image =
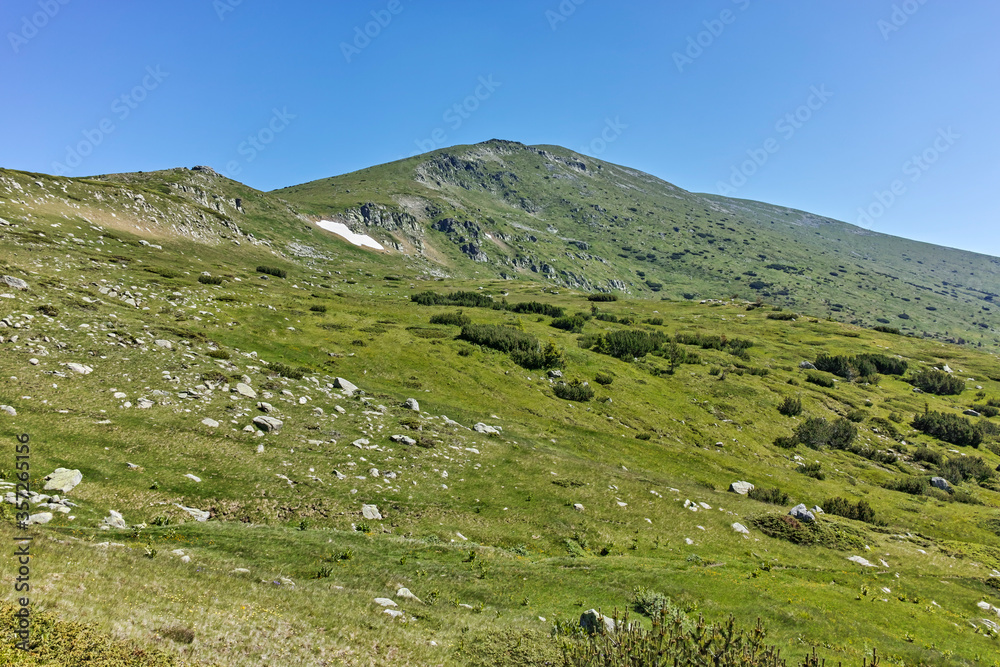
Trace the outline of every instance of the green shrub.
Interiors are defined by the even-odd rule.
[[[452,325],[462,327],[471,324],[471,318],[460,311],[438,314],[431,317],[429,321],[432,324],[437,324]]]
[[[198,282],[203,284],[210,285],[220,285],[224,282],[224,278],[220,276],[214,276],[200,275],[198,278]]]
[[[923,414],[917,415],[912,422],[913,427],[940,440],[957,445],[977,447],[982,443],[983,437],[982,433],[969,419],[948,413],[934,412],[926,412]]]
[[[797,442],[814,449],[820,449],[828,446],[834,449],[850,449],[857,435],[857,429],[851,422],[843,418],[839,418],[831,423],[822,418],[809,418],[796,428],[794,435]]]
[[[868,415],[864,410],[860,409],[853,409],[847,413],[846,418],[850,421],[854,423],[860,423],[864,421]]]
[[[573,315],[575,316],[562,317],[558,317],[552,320],[551,326],[560,329],[568,331],[572,333],[581,333],[584,325],[586,321],[584,317],[580,315]]]
[[[968,480],[974,480],[981,483],[985,482],[994,477],[995,471],[981,457],[954,457],[941,464],[939,474],[954,484],[959,484]]]
[[[974,405],[973,409],[981,414],[983,417],[990,418],[997,416],[1000,412],[1000,408],[992,405],[987,404],[985,405]]]
[[[609,293],[595,293],[587,295],[588,301],[595,302],[613,302],[618,300],[617,295]]]
[[[898,335],[901,333],[899,328],[883,325],[877,325],[872,328],[872,330],[879,332],[890,334]]]
[[[668,341],[667,336],[660,332],[650,332],[636,329],[612,331],[606,334],[599,335],[594,347],[595,351],[615,357],[629,362],[634,358],[641,358],[650,353],[655,351]]]
[[[885,488],[906,493],[913,495],[923,495],[929,488],[929,477],[906,476],[889,482],[884,485]]]
[[[807,371],[806,378],[807,382],[826,388],[831,388],[835,386],[835,383],[833,379],[814,371]]]
[[[782,492],[779,488],[775,487],[766,489],[761,487],[755,487],[748,492],[748,497],[758,501],[778,505],[787,505],[790,499],[787,493]]]
[[[962,379],[942,371],[931,369],[924,369],[913,376],[909,381],[913,385],[925,392],[936,395],[957,395],[962,393],[965,388],[965,383]]]
[[[463,327],[459,338],[475,344],[509,354],[514,362],[528,369],[536,369],[551,368],[562,364],[562,352],[550,341],[543,350],[536,336],[509,327],[486,324],[468,324]]]
[[[793,313],[777,312],[772,312],[767,314],[766,319],[771,320],[785,321],[789,321],[797,319],[798,315]]]
[[[273,363],[267,368],[273,375],[279,375],[290,379],[297,380],[302,379],[308,371],[308,369],[300,368],[294,368],[283,363]]]
[[[899,440],[900,434],[898,430],[892,422],[882,417],[871,417],[870,423],[873,429],[877,428],[886,433],[893,439]]]
[[[207,356],[217,359],[230,359],[231,355],[227,350],[221,349],[212,349],[207,352]]]
[[[828,372],[852,381],[864,378],[874,377],[878,373],[889,375],[903,375],[907,370],[908,364],[905,360],[897,359],[881,354],[864,354],[853,356],[833,356],[825,354],[820,354],[814,363],[818,370]]]
[[[933,450],[925,446],[920,446],[913,451],[912,456],[913,461],[930,463],[936,466],[941,466],[944,461],[944,456],[940,453]]]
[[[580,402],[585,402],[591,400],[594,395],[594,391],[588,384],[577,379],[565,384],[557,384],[552,388],[556,396],[565,400],[570,400]]]
[[[785,397],[782,402],[778,406],[778,410],[780,414],[787,416],[796,416],[802,413],[802,404],[800,398]]]
[[[644,320],[644,323],[655,326],[662,326],[664,322],[662,317],[656,317],[652,318],[648,318]]]
[[[40,305],[36,310],[46,316],[54,318],[59,316],[60,311],[56,306],[49,304]]]
[[[559,318],[564,316],[565,312],[563,308],[534,301],[525,302],[506,304],[504,308],[510,312],[522,314],[534,314],[543,315],[555,318]]]
[[[256,271],[261,274],[264,274],[284,279],[287,277],[287,271],[279,268],[266,266],[256,266]]]
[[[310,307],[310,312],[323,313],[327,312],[327,305],[314,305]]]
[[[876,523],[876,517],[875,512],[866,500],[860,500],[856,503],[851,503],[850,501],[840,497],[834,497],[823,502],[821,506],[826,513],[835,515],[854,520],[862,521],[868,523]]]
[[[600,372],[595,375],[595,382],[603,386],[608,386],[612,384],[614,378],[609,374]]]
[[[801,465],[798,469],[801,473],[818,480],[825,480],[825,474],[821,468],[821,463],[817,462]]]

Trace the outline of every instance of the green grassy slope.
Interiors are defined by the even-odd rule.
[[[746,300],[668,301],[634,298],[594,304],[582,291],[484,276],[428,280],[428,263],[397,253],[372,253],[323,235],[267,197],[226,181],[217,185],[224,201],[241,196],[244,215],[230,205],[214,210],[264,244],[238,236],[189,191],[159,188],[164,172],[82,182],[6,171],[0,174],[0,273],[27,280],[30,290],[1,289],[0,402],[17,413],[0,412],[1,479],[12,479],[14,435],[30,433],[32,488],[57,466],[81,470],[84,481],[66,496],[76,505],[33,532],[33,604],[67,621],[90,623],[119,647],[149,646],[151,657],[181,664],[471,664],[487,638],[508,637],[549,651],[554,620],[574,622],[585,609],[624,610],[639,586],[667,595],[689,613],[751,625],[759,616],[788,658],[801,659],[816,645],[826,657],[856,665],[877,646],[885,664],[976,665],[1000,663],[997,640],[979,601],[999,606],[998,479],[954,481],[956,493],[904,494],[885,485],[944,472],[944,467],[914,457],[922,445],[945,460],[981,458],[992,471],[1000,462],[995,434],[977,448],[951,445],[915,431],[909,421],[926,410],[957,414],[1000,397],[998,358],[987,351],[865,329],[804,313],[785,321],[770,307],[748,309]],[[579,335],[552,326],[552,317],[466,306],[462,313],[478,324],[508,324],[562,350],[564,381],[586,380],[597,392],[587,403],[557,398],[558,379],[458,338],[461,329],[429,320],[456,307],[417,305],[412,294],[466,290],[514,303],[538,301],[588,316]],[[656,355],[625,361],[598,352],[596,335],[631,330],[750,339],[747,356],[682,344],[692,357],[669,374],[669,360]],[[900,356],[910,364],[906,377],[882,376],[876,384],[840,380],[828,389],[809,382],[801,361],[863,352]],[[775,446],[811,417],[856,419],[857,443],[900,458],[879,463],[849,451]],[[834,496],[871,504],[876,524],[822,514],[817,531],[803,533],[781,520],[794,503],[823,504]],[[906,379],[920,369],[946,366],[965,384],[958,396],[917,395]],[[726,492],[737,479],[785,492],[789,500],[779,506]],[[266,435],[250,426],[267,401],[284,427]],[[13,602],[14,560],[1,558],[2,601]],[[776,408],[787,397],[802,399],[803,414],[784,417]],[[99,529],[110,510],[121,512],[129,529]],[[375,597],[394,598],[404,618],[386,616]],[[0,536],[9,544],[16,533],[6,502]],[[365,393],[349,396],[335,386],[335,377],[347,378]],[[216,176],[176,172],[186,187]],[[1000,417],[975,417],[972,421],[991,434]],[[287,270],[286,279],[257,273],[260,264]],[[39,657],[14,654],[24,664],[44,664],[52,644]],[[363,504],[377,504],[383,519],[364,519]],[[800,468],[818,462],[824,479],[809,478]],[[211,512],[201,523],[178,505]],[[290,244],[310,245],[309,257],[288,252]],[[493,435],[472,430],[480,422],[503,429]],[[248,379],[257,399],[233,391]],[[93,372],[79,375],[68,363],[87,364]],[[407,397],[419,401],[419,413],[402,406]],[[396,597],[404,586],[422,602]],[[731,528],[736,521],[750,528],[745,538]]]
[[[757,298],[863,325],[890,324],[911,333],[993,346],[998,343],[995,299],[1000,291],[1000,259],[897,238],[783,207],[687,192],[649,175],[553,146],[525,146],[514,142],[492,141],[472,146],[458,146],[340,176],[274,191],[312,214],[326,216],[357,210],[367,202],[412,214],[422,223],[427,245],[443,257],[454,275],[540,278],[551,283],[590,289],[620,289],[637,296],[701,299],[725,294],[753,300]]]

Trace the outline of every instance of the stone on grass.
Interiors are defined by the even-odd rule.
[[[6,405],[0,405],[0,412],[3,412],[10,416],[17,416],[16,410],[12,406]]]
[[[54,472],[48,475],[44,478],[45,484],[42,490],[51,491],[58,491],[63,494],[69,493],[74,488],[82,481],[82,473],[78,470],[72,470],[64,468],[57,468]]]
[[[351,396],[358,390],[358,387],[349,381],[343,378],[337,377],[334,382],[334,387],[342,390],[346,395]]]
[[[976,417],[980,417],[981,415],[978,411],[971,409],[966,409],[963,414],[967,416]]]
[[[260,411],[267,413],[272,412],[274,409],[270,403],[266,402],[258,402],[256,406]]]
[[[728,491],[742,495],[746,495],[756,487],[752,484],[745,481],[738,481],[731,483]]]
[[[84,375],[89,374],[94,371],[92,367],[86,365],[72,362],[66,364],[67,368],[77,373]]]
[[[798,520],[808,522],[815,522],[815,515],[810,511],[808,509],[805,504],[800,504],[789,510],[789,515]]]
[[[29,525],[45,524],[52,520],[53,516],[52,512],[44,512],[31,515],[25,523]]]
[[[192,474],[188,473],[183,476],[186,477],[196,482],[201,482],[202,480],[198,477]]]
[[[236,384],[235,392],[245,397],[252,398],[256,398],[257,396],[256,392],[246,383],[241,382]]]
[[[380,520],[383,518],[376,505],[362,504],[362,515],[364,519],[369,520]]]
[[[858,556],[852,556],[847,558],[848,560],[856,563],[862,566],[867,567],[876,567],[866,559],[862,557]]]
[[[398,598],[406,599],[415,601],[422,604],[422,601],[410,591],[407,588],[403,587],[398,589],[396,596]]]
[[[253,419],[253,423],[264,432],[271,432],[276,433],[280,431],[283,426],[283,422],[275,418],[267,416],[258,416]]]
[[[408,398],[403,405],[404,408],[419,412],[420,410],[419,404],[417,400],[413,398]]]
[[[732,524],[732,529],[738,533],[745,535],[749,535],[749,530],[742,524],[737,522]]]
[[[416,444],[416,440],[408,436],[402,435],[394,435],[389,437],[391,441],[405,445],[409,445],[411,446]]]
[[[944,491],[951,491],[951,486],[947,479],[939,476],[935,477],[931,477],[930,484],[934,487]]]
[[[388,598],[375,598],[374,601],[377,604],[384,607],[397,607],[398,605],[392,600]]]
[[[162,339],[158,339],[154,341],[155,346],[161,347],[168,350],[173,350],[172,342],[168,340]]]
[[[208,520],[210,516],[209,512],[195,508],[187,507],[178,504],[174,505],[186,512],[197,521],[204,522]]]
[[[149,409],[155,405],[154,401],[146,398],[140,398],[137,402],[137,407],[140,409]]]
[[[810,370],[817,370],[817,368],[812,362],[806,361],[802,361],[799,366],[801,369]]]
[[[216,428],[220,425],[219,422],[213,419],[206,417],[201,422],[202,424],[211,428]]]
[[[580,625],[588,634],[601,633],[614,634],[618,628],[613,618],[603,615],[595,609],[591,609],[584,612],[581,616],[579,621]]]
[[[120,529],[124,530],[128,527],[124,520],[122,515],[118,512],[110,509],[109,516],[102,520],[102,524],[111,528]]]
[[[399,618],[404,616],[404,612],[396,609],[383,609],[383,613],[393,618]]]
[[[7,275],[3,275],[0,279],[0,283],[12,288],[22,290],[28,290],[29,287],[28,283],[21,279]]]
[[[584,511],[585,507],[581,504],[577,503],[573,505],[574,509],[578,511]]]
[[[488,425],[482,422],[479,422],[474,425],[473,429],[477,432],[490,435],[494,435],[499,434],[500,431],[496,428]]]

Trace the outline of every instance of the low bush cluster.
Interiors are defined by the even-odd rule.
[[[487,324],[468,324],[463,327],[459,338],[474,344],[507,353],[516,364],[528,369],[539,369],[556,367],[562,363],[562,352],[550,341],[543,349],[537,337],[510,327]]]
[[[802,413],[802,403],[799,398],[785,397],[782,402],[778,406],[778,410],[780,414],[787,416],[796,416]]]
[[[617,295],[609,293],[594,293],[588,295],[588,301],[595,302],[613,302],[618,300]]]
[[[965,381],[953,375],[942,371],[931,369],[924,369],[915,374],[909,381],[913,385],[925,392],[936,395],[957,395],[962,393],[965,388]]]
[[[907,361],[880,354],[863,354],[852,356],[820,354],[814,363],[818,370],[825,371],[852,381],[862,378],[874,376],[878,373],[886,375],[902,375],[907,371],[908,365]]]
[[[776,487],[770,488],[755,487],[748,492],[748,497],[758,501],[778,505],[788,505],[790,499],[788,495]]]
[[[815,371],[807,371],[806,378],[807,382],[826,388],[831,388],[835,386],[835,381],[831,378]]]
[[[200,275],[198,278],[198,282],[202,284],[211,285],[221,285],[224,281],[224,277],[218,276]]]
[[[874,510],[866,500],[860,500],[855,503],[841,497],[834,497],[823,502],[821,506],[826,513],[835,515],[850,519],[864,522],[874,524],[876,523],[876,515]]]
[[[556,384],[553,388],[554,394],[561,399],[579,402],[585,402],[591,400],[594,396],[594,390],[585,382],[578,380],[574,380],[564,384]]]
[[[553,327],[574,333],[581,333],[587,319],[583,315],[577,314],[578,315],[558,317],[552,320],[551,325]]]
[[[983,433],[967,418],[948,413],[936,412],[926,412],[922,415],[917,415],[912,422],[913,427],[937,439],[957,445],[977,447],[982,443]]]
[[[287,277],[287,271],[279,268],[262,265],[256,267],[256,272],[284,279]]]
[[[471,318],[460,311],[456,311],[457,312],[443,313],[434,315],[430,318],[429,323],[434,324],[454,325],[461,327],[471,324]]]

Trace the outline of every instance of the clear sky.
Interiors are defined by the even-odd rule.
[[[1000,255],[1000,131],[1000,4],[994,0],[670,0],[613,2],[609,0],[352,0],[348,1],[180,0],[145,2],[66,0],[3,0],[0,4],[0,167],[76,176],[206,164],[258,189],[267,190],[339,174],[435,148],[496,138],[560,145],[651,173],[687,189],[787,205],[910,238]]]

